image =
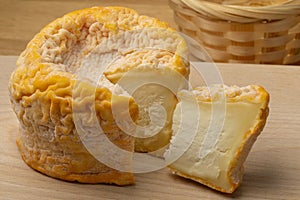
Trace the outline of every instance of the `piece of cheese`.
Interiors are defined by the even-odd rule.
[[[173,173],[196,181],[222,192],[231,193],[240,185],[244,169],[243,164],[254,142],[264,127],[268,113],[269,94],[261,87],[252,85],[240,88],[224,86],[224,91],[221,86],[216,86],[210,90],[215,92],[210,95],[209,89],[204,87],[198,88],[192,91],[181,91],[178,96],[181,100],[174,111],[173,122],[174,135],[169,148],[165,154],[166,162],[171,163],[169,167]],[[183,120],[192,116],[187,113],[191,113],[197,119]],[[195,120],[199,120],[197,124],[195,128]],[[199,116],[195,115],[198,109]]]

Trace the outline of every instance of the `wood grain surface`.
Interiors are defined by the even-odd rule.
[[[106,1],[100,0],[26,0],[0,0],[0,55],[19,55],[26,45],[39,30],[45,26],[45,25],[71,11],[94,6],[120,6],[129,7],[134,9],[141,14],[158,18],[169,23],[174,29],[176,26],[173,20],[173,13],[168,4],[168,0],[110,0]]]
[[[74,200],[115,199],[185,199],[189,200],[210,199],[214,200],[233,199],[281,199],[296,200],[300,199],[300,100],[300,89],[299,84],[300,68],[296,66],[241,65],[231,64],[217,64],[225,83],[230,85],[235,84],[239,85],[254,84],[263,85],[271,94],[270,115],[266,127],[255,144],[245,164],[245,172],[244,180],[240,188],[233,195],[225,195],[214,191],[197,183],[173,175],[166,169],[145,174],[136,174],[136,184],[132,186],[121,187],[97,184],[93,185],[72,183],[62,181],[51,178],[37,172],[28,167],[22,160],[16,147],[15,142],[18,132],[18,122],[11,108],[8,97],[7,84],[9,77],[15,66],[16,57],[0,56],[0,65],[1,69],[0,78],[1,87],[0,94],[0,128],[2,136],[0,142],[0,200],[57,200],[70,199]]]

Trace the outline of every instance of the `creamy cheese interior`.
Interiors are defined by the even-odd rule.
[[[234,163],[240,147],[247,139],[251,130],[256,127],[259,121],[262,110],[260,109],[265,106],[265,102],[260,102],[256,101],[250,102],[245,100],[239,101],[230,101],[226,102],[226,106],[225,121],[218,138],[214,138],[217,142],[215,146],[211,149],[207,149],[209,153],[203,158],[200,158],[200,149],[203,143],[212,119],[212,102],[204,100],[198,99],[198,103],[200,116],[198,127],[196,131],[196,135],[190,146],[182,156],[169,166],[185,176],[208,185],[213,185],[227,191],[232,190],[232,184],[238,184],[240,176],[231,177],[229,173]],[[188,123],[182,124],[182,119],[190,116],[182,116],[182,106],[186,109],[195,109],[190,100],[185,97],[177,106],[174,112],[173,121],[173,127],[174,133],[169,150],[165,154],[166,161],[169,162],[177,158],[173,157],[181,154],[183,145],[182,142],[191,142],[182,140],[179,142],[175,141],[179,134],[193,134],[190,132],[195,131],[188,128],[194,125]],[[214,104],[218,104],[218,102],[214,100]]]
[[[148,64],[142,67],[138,67],[135,69],[123,74],[121,79],[118,80],[118,84],[132,96],[139,108],[139,117],[136,122],[135,137],[135,150],[139,152],[153,152],[164,148],[169,143],[172,133],[172,122],[173,112],[178,101],[175,95],[180,89],[187,87],[185,77],[179,73],[168,67],[163,66],[159,67]],[[161,153],[156,154],[161,156]]]

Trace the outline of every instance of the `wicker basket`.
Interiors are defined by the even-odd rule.
[[[170,0],[170,5],[175,14],[175,20],[179,26],[179,30],[197,40],[200,44],[204,46],[214,61],[219,62],[256,63],[277,64],[300,64],[300,0],[268,0],[264,1],[254,0],[215,0],[211,1],[199,0]]]

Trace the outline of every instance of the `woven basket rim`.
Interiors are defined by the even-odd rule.
[[[211,18],[237,22],[246,23],[254,22],[259,21],[266,20],[270,21],[283,19],[291,16],[300,15],[300,0],[288,0],[285,2],[279,4],[275,4],[266,6],[255,6],[235,5],[221,4],[216,2],[212,2],[205,0],[170,0],[171,3],[186,7],[200,14],[207,16]]]

